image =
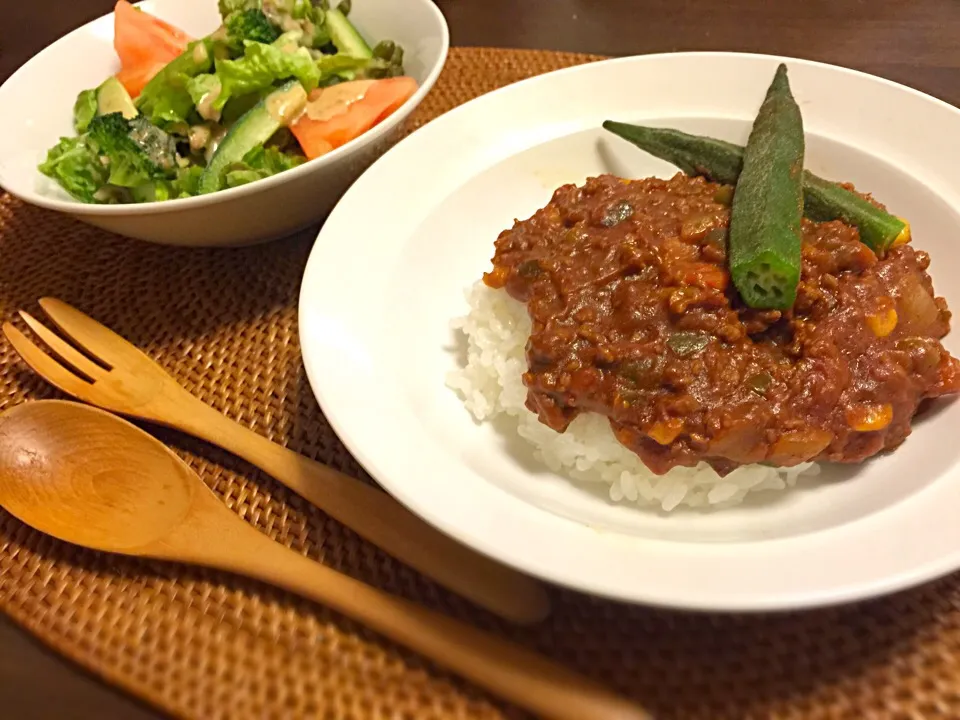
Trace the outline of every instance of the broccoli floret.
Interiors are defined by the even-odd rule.
[[[99,203],[159,200],[173,197],[170,188],[178,189],[170,181],[178,176],[176,145],[173,138],[140,115],[128,121],[118,112],[91,118],[86,134],[73,138],[65,138],[49,152],[45,162],[40,165],[40,171],[54,179],[73,196],[85,202]]]
[[[268,44],[275,41],[281,32],[291,30],[293,26],[297,27],[302,33],[298,44],[308,48],[320,48],[330,41],[329,34],[326,28],[324,12],[329,5],[325,0],[219,0],[219,10],[224,22],[224,33],[228,38],[227,46],[234,51],[241,49],[243,40],[250,40]],[[239,27],[235,31],[231,27],[232,23],[242,24],[237,15],[245,15],[250,19],[242,21],[243,26],[252,28],[248,32]],[[274,29],[275,34],[263,35],[264,39],[257,35],[266,32],[263,19]],[[253,21],[255,12],[264,16]]]
[[[262,0],[219,0],[218,5],[221,17],[225,19],[231,14],[248,10],[260,10],[262,7]]]
[[[227,34],[227,42],[232,49],[242,50],[244,41],[250,41],[268,44],[273,43],[281,34],[279,29],[274,25],[260,9],[252,9],[235,13],[228,16],[225,21],[225,26]]]
[[[133,188],[155,180],[172,177],[176,170],[176,144],[169,135],[152,124],[141,115],[129,121],[120,113],[112,113],[94,118],[89,125],[88,136],[100,156],[106,158],[109,172],[108,184],[122,187]]]

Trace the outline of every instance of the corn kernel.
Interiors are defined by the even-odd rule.
[[[508,268],[504,266],[495,266],[491,272],[484,273],[483,278],[483,282],[489,287],[496,289],[503,288],[506,284],[509,274]]]
[[[670,418],[664,421],[659,421],[654,423],[647,432],[648,436],[660,445],[667,445],[674,441],[679,435],[683,428],[683,422],[678,418]]]
[[[896,247],[907,244],[911,241],[911,227],[909,222],[903,218],[898,218],[904,223],[904,227],[892,243],[892,247]]]
[[[860,432],[870,432],[882,430],[890,424],[893,418],[893,410],[892,405],[888,404],[872,404],[856,405],[847,409],[846,414],[847,422],[853,430]]]
[[[866,321],[869,327],[878,338],[882,338],[888,336],[897,327],[898,317],[896,310],[891,307],[874,314],[868,315]]]

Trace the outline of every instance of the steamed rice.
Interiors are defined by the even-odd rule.
[[[680,506],[720,508],[738,504],[751,492],[784,490],[794,485],[798,478],[816,475],[820,469],[812,462],[789,468],[775,468],[762,465],[743,466],[722,478],[707,464],[702,462],[695,468],[676,467],[660,477],[649,471],[638,458],[615,439],[607,419],[597,413],[583,413],[572,422],[565,433],[559,433],[540,423],[536,415],[525,407],[526,391],[521,375],[526,371],[525,346],[532,328],[525,306],[505,293],[478,282],[465,293],[471,310],[468,315],[453,322],[453,327],[466,335],[468,342],[467,364],[448,376],[447,384],[461,396],[467,408],[478,421],[490,421],[501,416],[509,416],[517,421],[517,433],[531,444],[535,457],[553,471],[582,483],[602,483],[609,486],[609,499],[670,511]]]

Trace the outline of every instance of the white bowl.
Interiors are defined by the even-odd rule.
[[[384,151],[403,120],[416,108],[436,81],[447,56],[449,37],[446,22],[432,0],[356,0],[351,18],[365,36],[373,40],[392,39],[405,49],[405,71],[421,85],[416,94],[391,117],[352,142],[302,166],[254,183],[204,196],[157,203],[126,205],[91,205],[76,201],[36,168],[60,137],[73,135],[73,104],[79,91],[96,86],[120,68],[113,47],[113,14],[103,16],[66,35],[33,57],[0,87],[0,151],[0,186],[29,203],[61,212],[115,233],[163,244],[191,246],[243,245],[279,238],[321,219],[353,181]],[[147,0],[138,6],[199,38],[215,30],[220,24],[216,0]]]
[[[677,53],[610,60],[545,75],[491,93],[454,110],[405,139],[364,173],[327,218],[308,262],[301,291],[299,322],[306,372],[323,411],[342,440],[375,479],[409,508],[443,531],[489,556],[556,583],[623,600],[709,610],[769,610],[829,604],[890,592],[960,568],[960,441],[960,401],[946,401],[914,423],[914,432],[898,450],[856,467],[832,467],[813,481],[721,511],[678,510],[668,514],[608,501],[606,485],[582,486],[551,472],[534,458],[511,424],[477,426],[457,395],[445,386],[446,374],[461,363],[450,319],[467,313],[462,291],[489,268],[498,232],[547,203],[555,187],[607,171],[626,177],[672,176],[677,170],[599,129],[604,119],[665,125],[743,143],[779,58],[728,53]],[[915,248],[930,251],[934,286],[956,312],[960,304],[960,172],[956,163],[960,110],[909,88],[851,70],[786,58],[807,135],[806,167],[827,178],[849,180],[912,221]],[[957,355],[960,337],[956,328],[944,344]],[[372,195],[384,198],[377,213],[364,212]],[[427,152],[446,159],[437,166],[418,162]]]

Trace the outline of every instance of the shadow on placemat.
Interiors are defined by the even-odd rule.
[[[855,606],[792,615],[764,616],[691,615],[626,606],[557,589],[555,614],[543,627],[521,631],[504,625],[399,564],[253,468],[219,450],[173,432],[149,428],[182,455],[229,507],[277,541],[374,585],[514,637],[638,699],[659,718],[769,718],[960,717],[960,614],[955,578],[890,598]],[[39,535],[0,510],[0,608],[52,646],[107,679],[180,716],[209,719],[330,718],[341,720],[523,717],[519,713],[346,619],[282,592],[224,574],[108,556],[74,548]],[[36,298],[51,294],[79,307],[142,347],[203,401],[267,437],[368,481],[326,423],[306,382],[300,356],[296,322],[297,294],[314,232],[261,247],[227,250],[193,250],[157,247],[125,240],[0,196],[0,319],[12,319],[18,308],[35,309]],[[583,56],[459,49],[415,126],[472,95],[513,79],[589,59]],[[55,396],[53,390],[27,370],[6,342],[0,339],[0,410],[29,399]]]

